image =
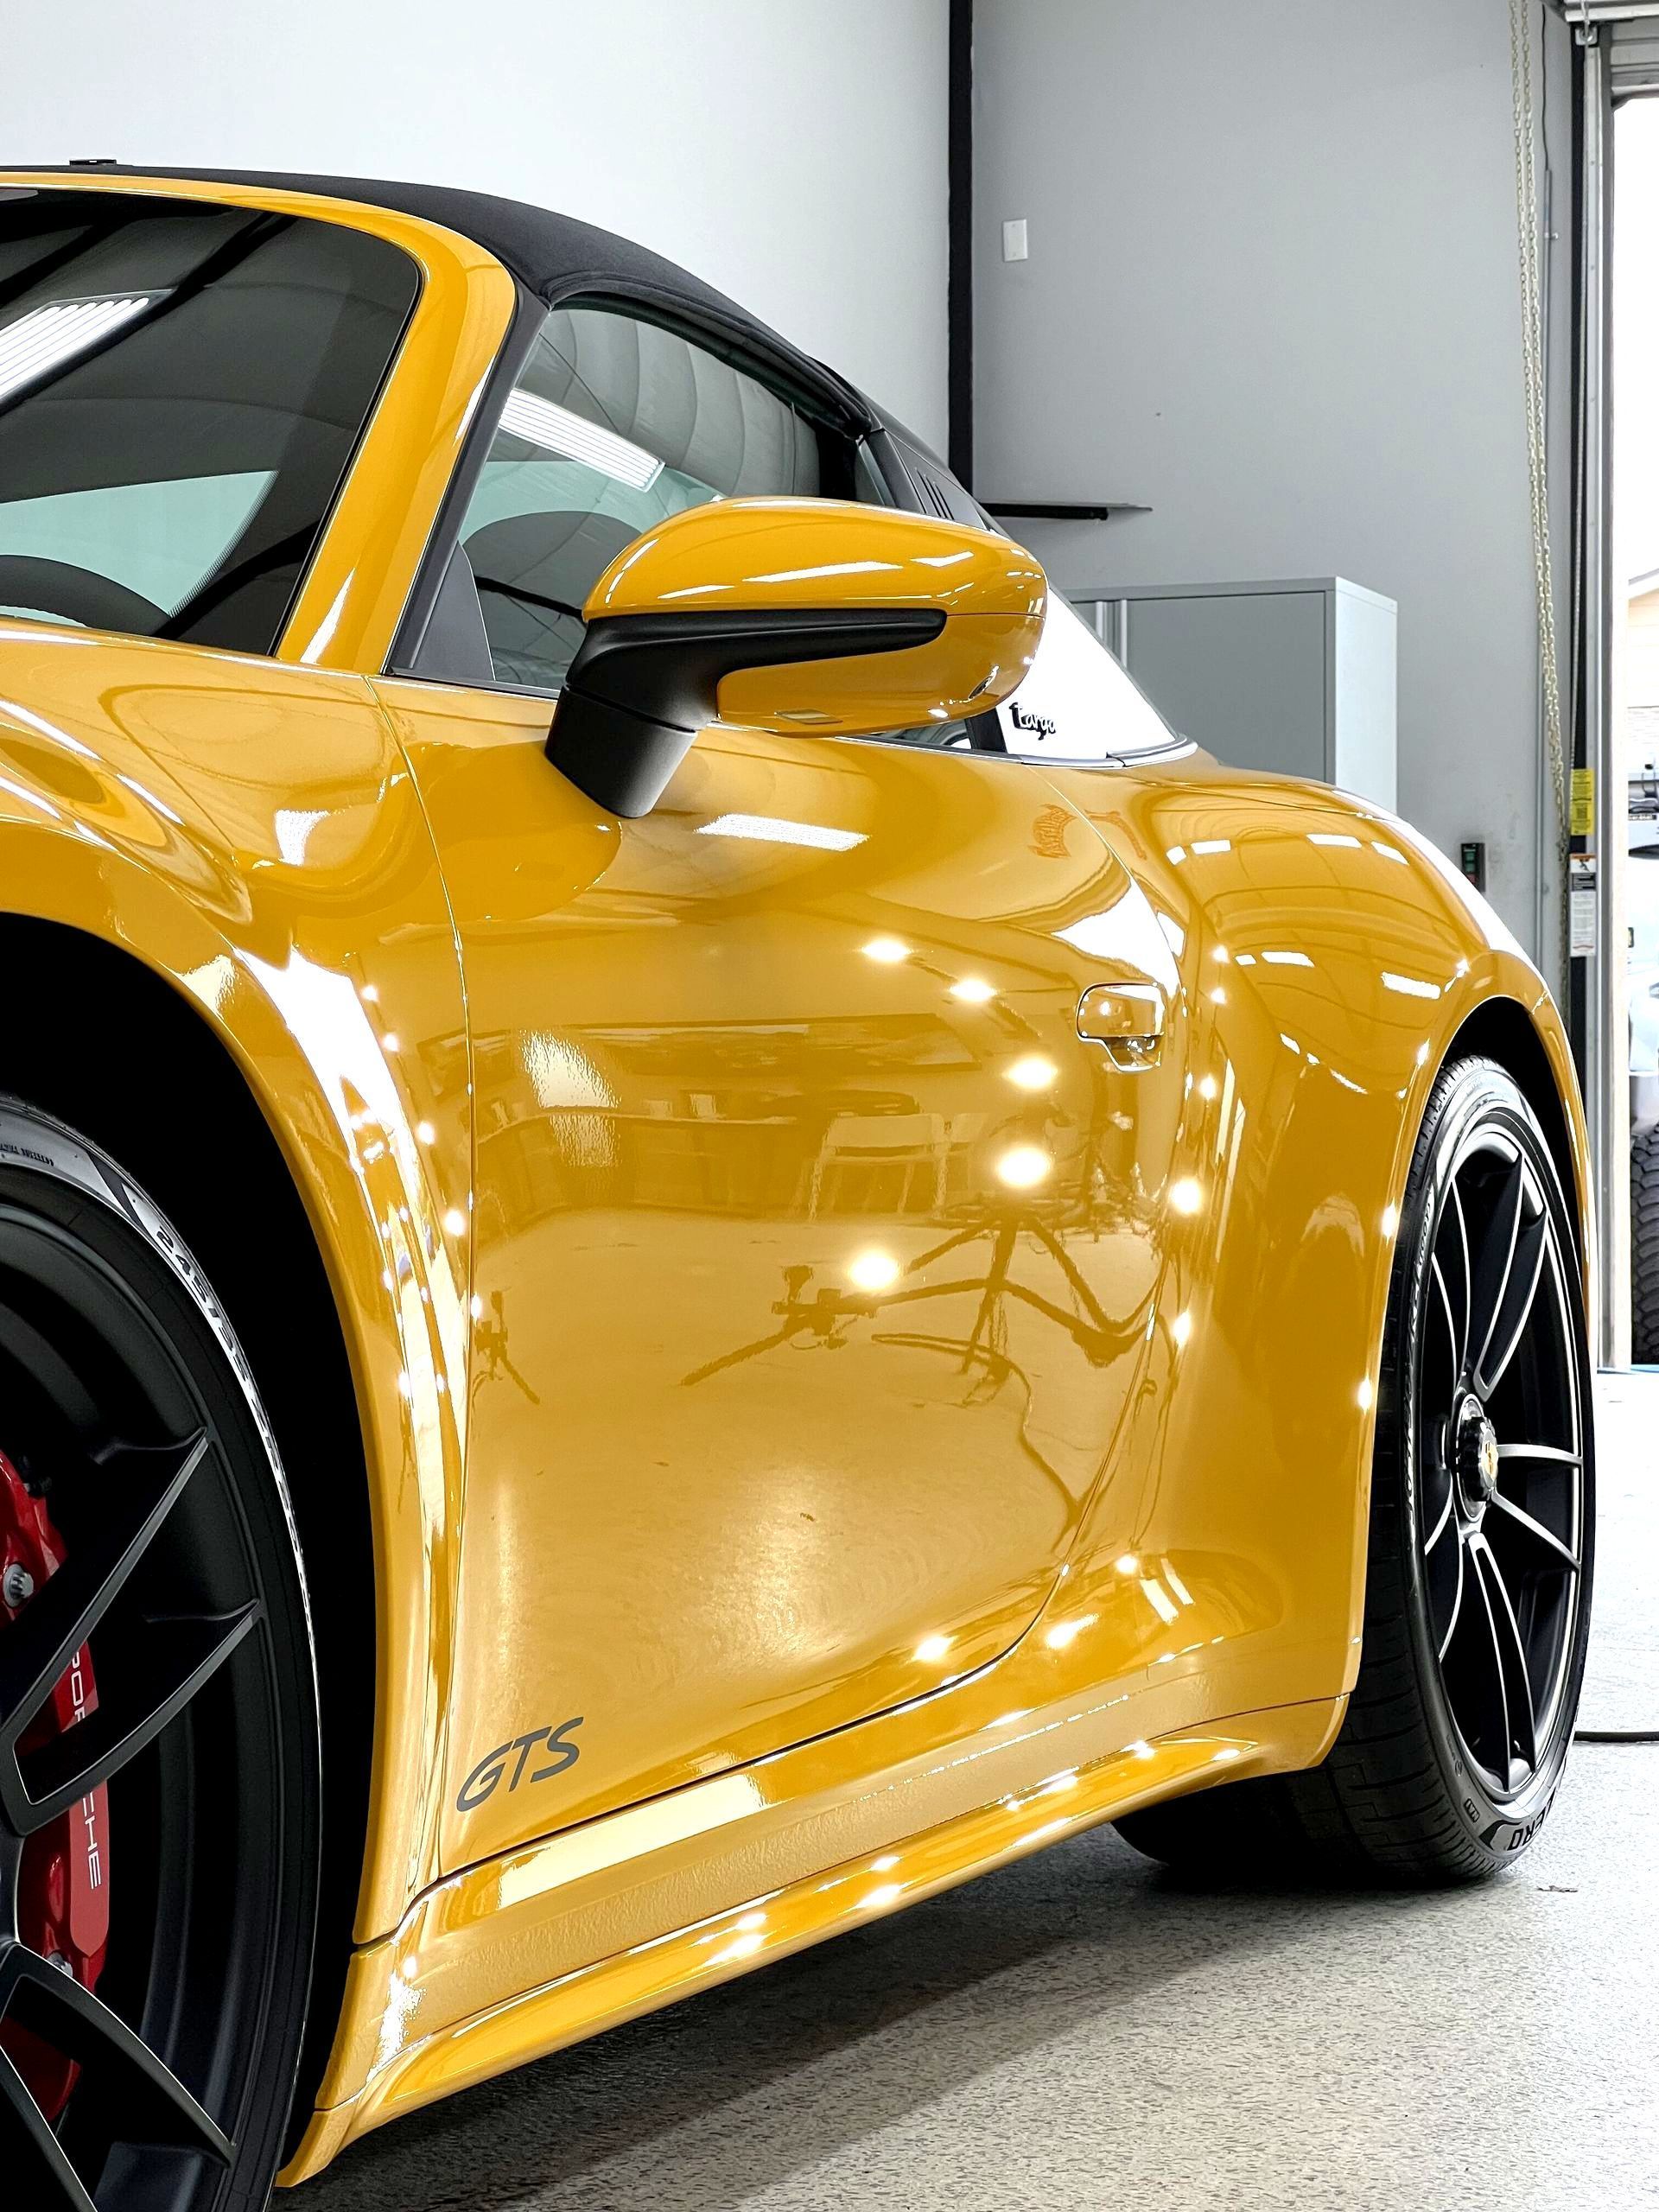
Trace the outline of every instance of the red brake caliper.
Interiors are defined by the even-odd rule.
[[[30,1840],[24,1850],[17,1906],[18,1933],[22,1942],[88,1990],[94,1989],[105,1964],[110,1929],[110,1862],[107,1790],[101,1785]],[[52,1524],[44,1497],[33,1492],[10,1459],[0,1452],[0,1637],[39,1588],[64,1565],[67,1548]],[[0,2040],[47,2119],[54,2121],[66,2107],[79,2070],[73,2063],[15,2024],[0,2023]],[[90,1649],[81,1648],[20,1748],[27,1754],[62,1734],[98,1709]]]

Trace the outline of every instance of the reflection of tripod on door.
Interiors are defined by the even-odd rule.
[[[1006,1299],[1021,1302],[1067,1332],[1095,1366],[1104,1366],[1132,1345],[1146,1327],[1146,1300],[1124,1320],[1115,1322],[1106,1314],[1047,1219],[1030,1205],[1009,1203],[995,1206],[910,1262],[904,1273],[908,1276],[988,1235],[994,1241],[987,1274],[874,1293],[821,1284],[810,1300],[805,1294],[815,1271],[810,1265],[791,1265],[784,1270],[785,1295],[771,1309],[781,1319],[779,1328],[685,1375],[682,1383],[689,1387],[773,1350],[794,1344],[801,1350],[844,1348],[851,1323],[940,1298],[980,1294],[974,1325],[966,1341],[922,1335],[879,1336],[877,1341],[959,1350],[963,1372],[979,1367],[994,1393],[1013,1367],[1007,1352]],[[1027,1236],[1056,1262],[1073,1295],[1071,1309],[1013,1278],[1013,1264],[1020,1236]]]

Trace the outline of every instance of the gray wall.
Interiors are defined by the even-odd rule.
[[[1522,388],[1507,0],[978,0],[976,48],[976,487],[982,496],[1113,497],[1151,505],[1153,514],[1097,525],[1031,526],[1029,536],[1063,586],[1340,574],[1396,599],[1400,607],[1400,810],[1450,851],[1462,836],[1486,837],[1494,902],[1529,948],[1535,938],[1537,756],[1536,633]],[[1551,18],[1549,54],[1558,229],[1570,208],[1567,33]],[[1555,248],[1557,359],[1567,365],[1567,239]],[[1002,264],[1002,219],[1030,219],[1030,259]],[[1564,482],[1556,492],[1558,601],[1567,501]],[[1566,417],[1551,432],[1566,453]]]
[[[536,200],[621,232],[689,265],[878,394],[925,435],[943,441],[945,427],[946,0],[501,0],[472,11],[429,0],[303,0],[259,10],[227,0],[78,0],[71,10],[19,3],[6,9],[0,75],[0,163],[111,154],[123,160],[318,170],[461,184]]]

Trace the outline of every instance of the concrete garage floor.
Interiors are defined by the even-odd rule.
[[[1514,1874],[1485,1889],[1432,1896],[1192,1893],[1103,1830],[476,2091],[370,2139],[294,2203],[302,2212],[1041,2212],[1139,2202],[1162,2212],[1395,2208],[1548,2212],[1659,2204],[1659,1858],[1642,1791],[1659,1789],[1659,1746],[1580,1745],[1547,1834]],[[1609,1380],[1604,1400],[1602,1574],[1586,1726],[1659,1726],[1659,1635],[1643,1579],[1659,1529],[1659,1375]]]

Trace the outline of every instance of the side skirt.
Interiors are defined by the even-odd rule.
[[[877,1777],[863,1795],[830,1805],[769,1805],[750,1774],[720,1776],[458,1875],[418,1902],[396,1936],[354,1958],[341,2037],[319,2108],[282,2181],[290,2186],[319,2172],[346,2144],[390,2120],[830,1936],[933,1895],[1026,1853],[1161,1798],[1224,1780],[1316,1764],[1336,1736],[1347,1700],[1338,1697],[1249,1712],[1087,1754],[1100,1710],[1008,1717],[1033,1725],[973,1754],[974,1801],[950,1816],[906,1833],[907,1777]],[[634,1932],[691,1866],[736,1901],[667,1935]],[[574,1948],[588,1961],[517,1987],[529,1967]],[[1132,1723],[1139,1699],[1115,1700],[1118,1729]],[[1007,1789],[1008,1768],[1039,1777]]]

